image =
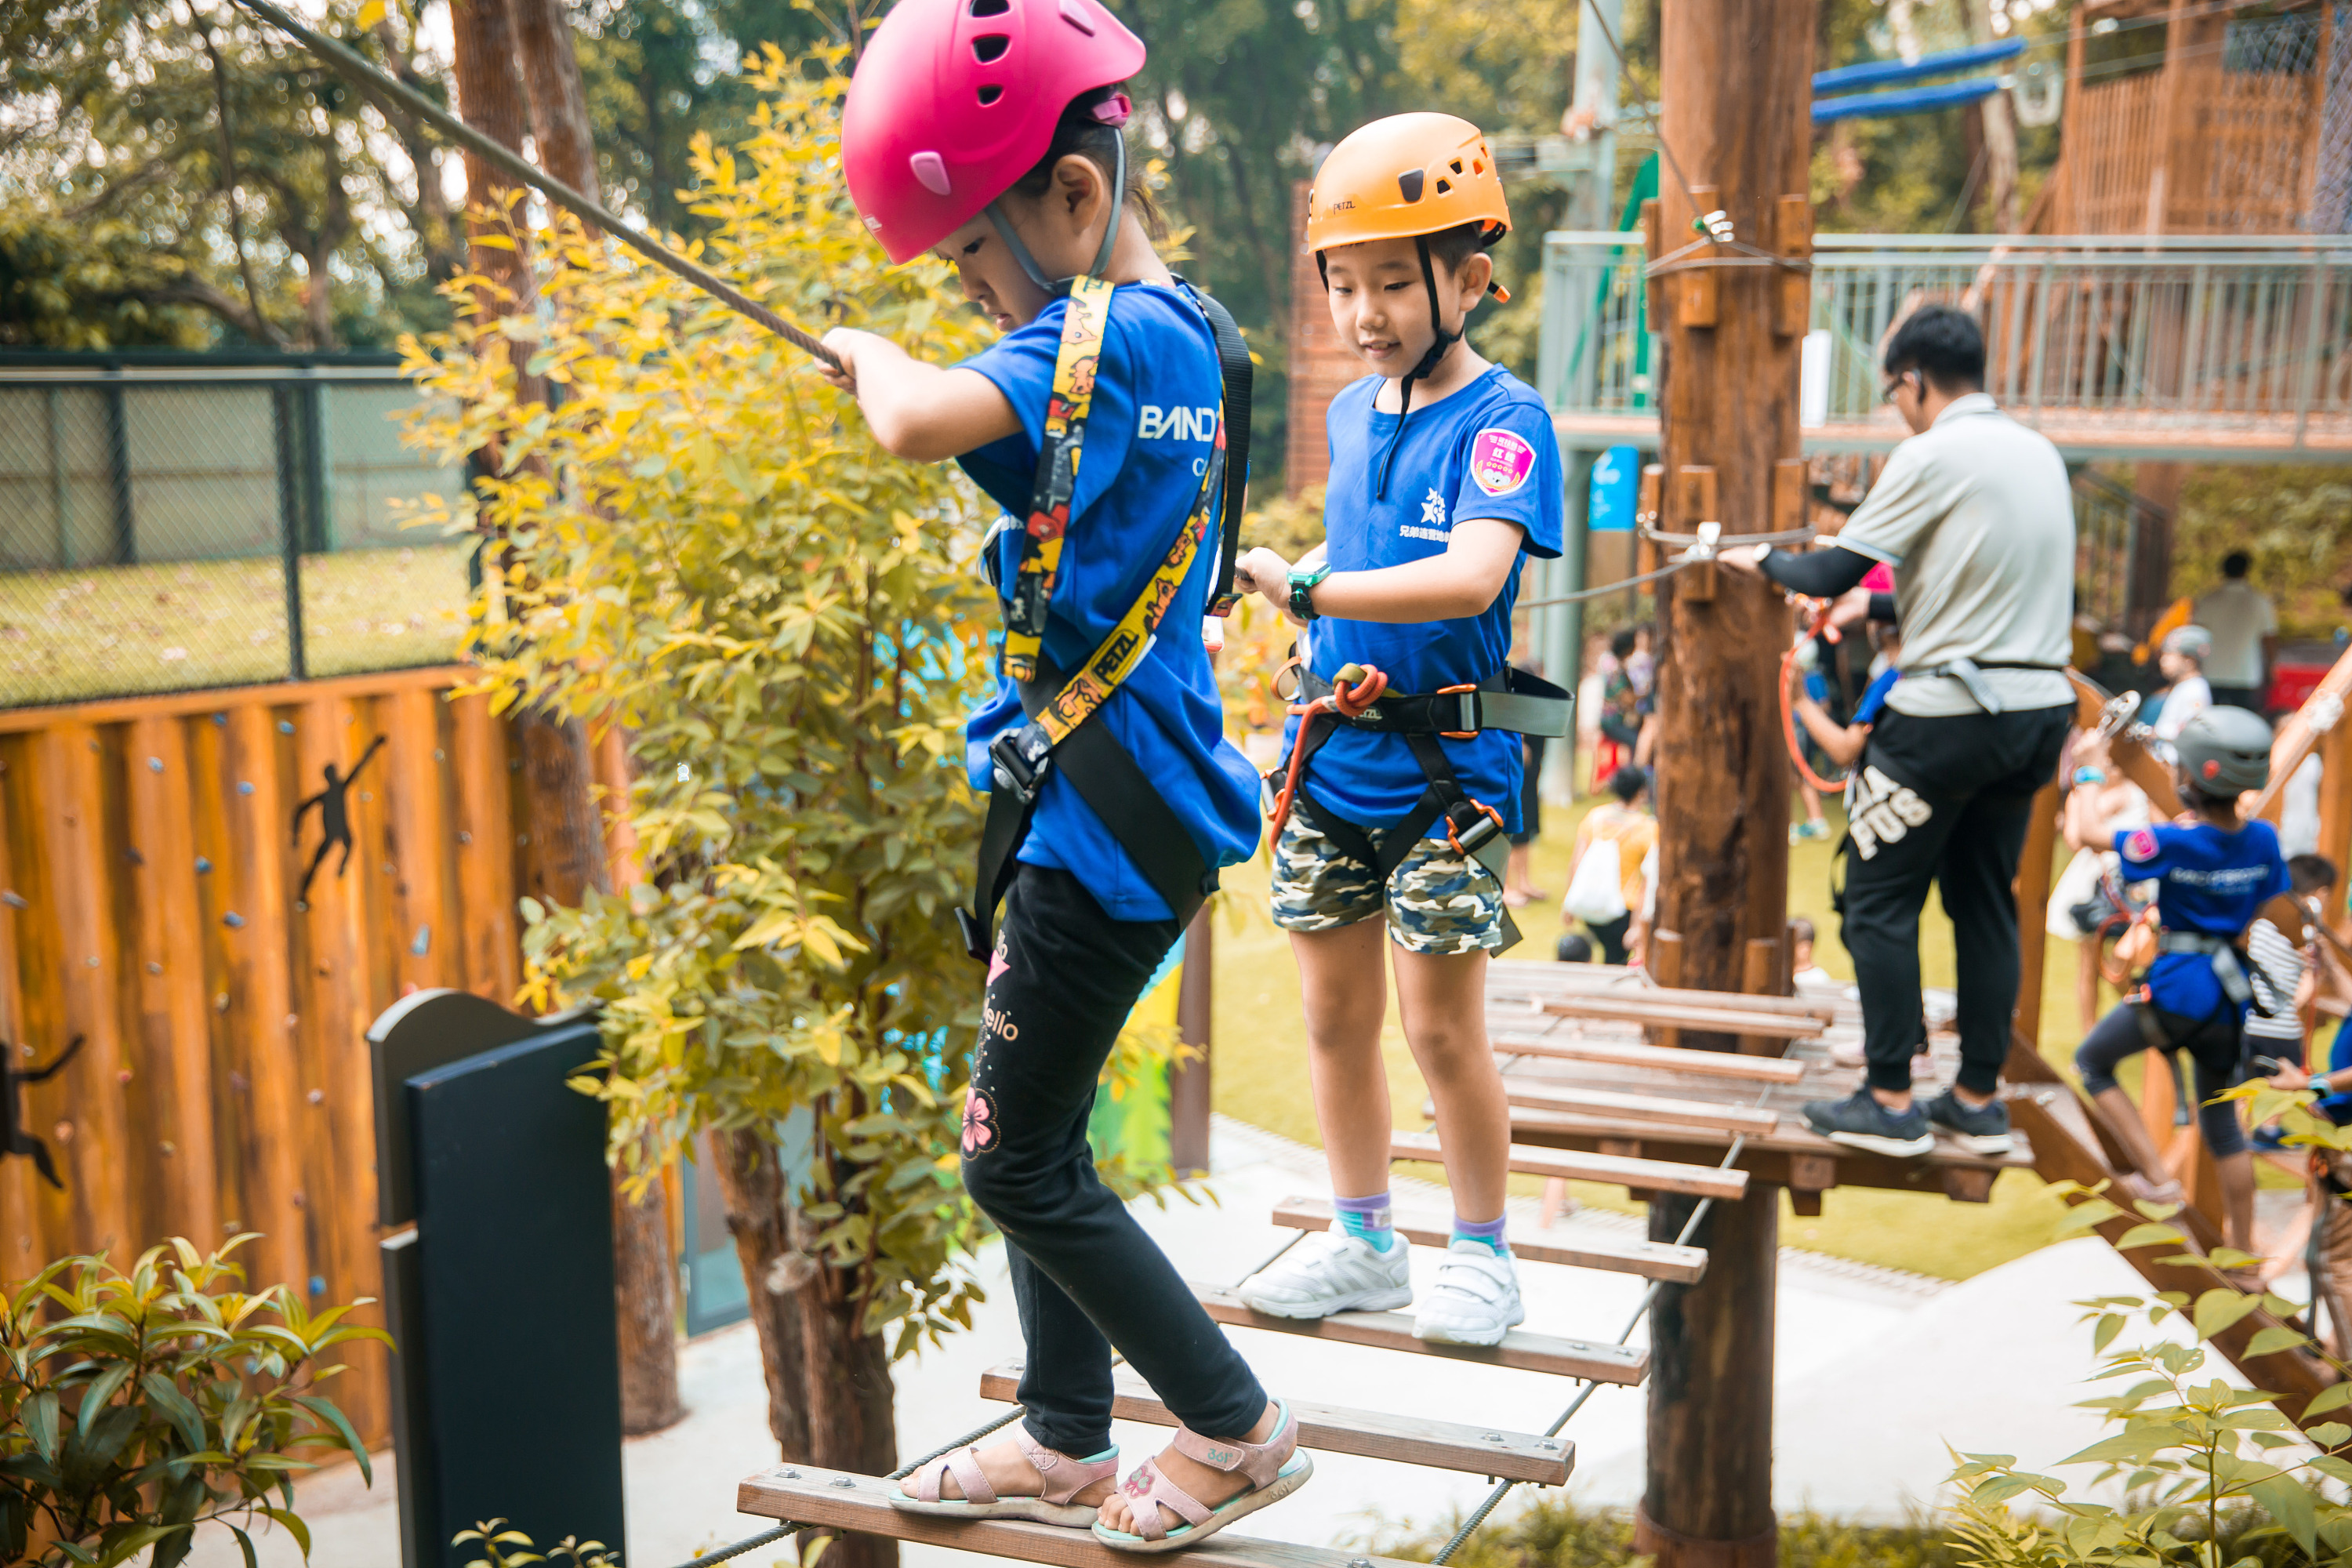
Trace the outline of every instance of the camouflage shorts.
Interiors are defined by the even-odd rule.
[[[1343,853],[1331,839],[1294,813],[1288,819],[1274,848],[1273,919],[1281,930],[1309,932],[1331,930],[1365,921],[1385,910],[1391,940],[1408,951],[1443,955],[1499,950],[1503,945],[1503,890],[1492,873],[1475,859],[1459,855],[1444,838],[1423,838],[1393,872],[1385,889],[1375,881],[1373,868]],[[1367,832],[1376,847],[1386,834],[1374,828]]]

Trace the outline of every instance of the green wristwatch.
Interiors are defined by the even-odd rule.
[[[1327,560],[1309,568],[1293,568],[1288,576],[1288,601],[1291,613],[1300,620],[1310,621],[1318,616],[1311,603],[1311,590],[1331,575],[1332,568]]]

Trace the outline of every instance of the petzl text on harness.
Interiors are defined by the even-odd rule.
[[[1508,667],[1479,682],[1427,695],[1383,692],[1360,715],[1349,715],[1320,702],[1334,691],[1330,682],[1301,667],[1296,698],[1314,708],[1304,718],[1297,747],[1299,783],[1286,804],[1348,856],[1372,868],[1382,886],[1432,827],[1443,822],[1449,842],[1466,858],[1475,859],[1503,884],[1509,847],[1497,812],[1463,791],[1440,738],[1466,738],[1487,729],[1559,739],[1572,729],[1573,698],[1562,689]],[[1385,826],[1377,848],[1366,826],[1346,821],[1315,803],[1302,783],[1311,757],[1340,725],[1402,736],[1424,774],[1425,791],[1403,817]],[[1503,913],[1504,950],[1521,939],[1507,907]]]
[[[1188,921],[1214,886],[1214,869],[1149,777],[1104,724],[1090,722],[1148,654],[1162,620],[1204,545],[1225,475],[1225,411],[1221,401],[1216,439],[1192,504],[1169,551],[1127,612],[1074,674],[1066,679],[1041,650],[1112,292],[1109,282],[1091,278],[1073,281],[1020,565],[1010,600],[1004,668],[1017,687],[1027,722],[1001,735],[989,747],[994,783],[982,831],[973,906],[956,911],[966,949],[985,963],[992,944],[992,922],[1048,773],[1058,767],[1182,925]],[[1223,525],[1229,542],[1235,524]]]

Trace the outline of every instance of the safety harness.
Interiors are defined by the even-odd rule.
[[[1373,869],[1382,888],[1432,826],[1442,820],[1454,851],[1485,866],[1502,885],[1509,850],[1499,813],[1464,791],[1440,739],[1470,739],[1487,730],[1560,739],[1571,733],[1573,700],[1570,693],[1537,677],[1507,667],[1479,682],[1423,695],[1390,692],[1379,672],[1358,669],[1363,679],[1326,680],[1295,661],[1286,672],[1296,683],[1286,695],[1300,721],[1290,760],[1264,775],[1265,803],[1275,837],[1293,810],[1335,844],[1343,854]],[[1345,820],[1315,802],[1302,785],[1311,757],[1342,726],[1403,736],[1426,781],[1423,794],[1405,815],[1382,828],[1376,845],[1371,828]],[[1503,913],[1503,948],[1513,946],[1521,935],[1506,907]]]
[[[1218,575],[1211,612],[1222,616],[1231,607],[1238,525],[1245,501],[1251,365],[1237,327],[1221,304],[1183,286],[1213,327],[1223,384],[1213,451],[1183,525],[1137,600],[1076,672],[1066,676],[1042,651],[1071,505],[1114,287],[1102,277],[1072,279],[1021,555],[1007,608],[1003,669],[1016,688],[1027,722],[999,735],[989,748],[993,783],[981,840],[973,905],[956,910],[961,936],[970,955],[984,963],[992,954],[994,911],[1005,894],[1045,780],[1058,768],[1183,925],[1216,887],[1216,870],[1140,766],[1096,716],[1148,655],[1162,619],[1207,542],[1222,490]]]
[[[1963,657],[1941,664],[1904,670],[1905,679],[1915,680],[1946,676],[1958,680],[1984,713],[1997,715],[2006,711],[2005,705],[1983,678],[1983,673],[1991,670],[2026,670],[2064,674],[2067,665],[2026,661],[1978,661]]]

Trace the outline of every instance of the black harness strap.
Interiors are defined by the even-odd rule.
[[[1193,289],[1193,295],[1211,325],[1220,363],[1224,395],[1225,464],[1223,506],[1221,513],[1218,571],[1209,605],[1210,615],[1224,616],[1235,600],[1234,583],[1239,531],[1246,510],[1254,371],[1247,345],[1232,314],[1212,296]]]
[[[1467,690],[1427,695],[1383,694],[1363,715],[1351,717],[1322,707],[1301,721],[1310,726],[1299,770],[1300,786],[1291,807],[1348,856],[1372,868],[1383,887],[1433,825],[1444,819],[1452,843],[1505,884],[1509,844],[1496,819],[1463,790],[1439,737],[1491,729],[1550,737],[1567,734],[1572,724],[1572,700],[1568,691],[1508,667]],[[1304,784],[1314,752],[1342,725],[1403,736],[1426,780],[1424,791],[1405,816],[1382,827],[1377,846],[1370,831],[1316,805]],[[1312,702],[1331,692],[1331,683],[1302,668],[1299,697]],[[1507,905],[1502,911],[1503,949],[1515,945],[1522,936]]]

